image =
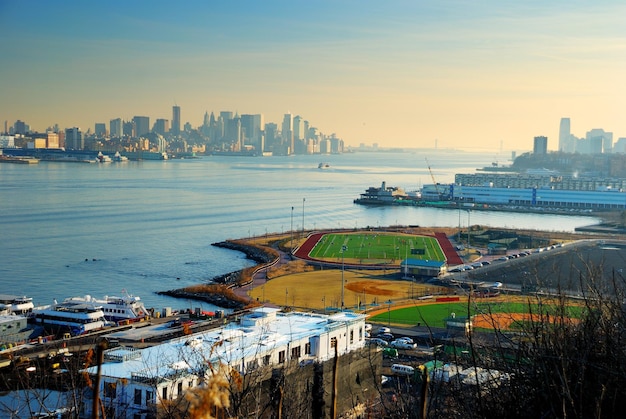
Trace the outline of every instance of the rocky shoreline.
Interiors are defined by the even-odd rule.
[[[234,300],[223,293],[223,289],[216,289],[216,292],[209,293],[189,291],[189,287],[157,292],[158,295],[164,295],[176,298],[190,299],[204,302],[224,308],[238,310],[243,309],[246,304],[240,301]],[[214,246],[224,248],[241,252],[246,255],[246,258],[254,261],[260,264],[271,262],[274,258],[270,253],[257,246],[246,244],[240,241],[224,241],[211,244]],[[243,269],[213,277],[210,282],[217,284],[224,285],[230,288],[235,287],[242,277]]]
[[[188,299],[205,302],[222,308],[237,310],[241,310],[245,307],[244,303],[232,299],[220,293],[200,293],[190,292],[184,289],[173,289],[175,290],[161,291],[156,293],[160,295],[164,295],[176,298]]]

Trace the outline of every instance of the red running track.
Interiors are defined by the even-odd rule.
[[[449,240],[445,233],[435,233],[435,237],[444,253],[448,265],[456,265],[463,264],[463,261],[458,254],[455,248]],[[309,256],[309,254],[320,239],[325,233],[314,233],[308,237],[306,241],[298,248],[294,254],[297,258],[307,260],[312,260]]]

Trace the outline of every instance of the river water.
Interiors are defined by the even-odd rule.
[[[142,297],[147,307],[192,308],[201,304],[159,296],[155,292],[205,282],[216,276],[252,265],[240,253],[218,248],[210,244],[228,239],[305,229],[353,228],[402,224],[449,227],[473,225],[572,232],[576,227],[597,223],[594,217],[474,211],[470,212],[417,207],[367,207],[354,204],[353,200],[369,186],[380,186],[381,182],[411,190],[431,182],[453,182],[455,173],[474,173],[476,168],[490,165],[498,156],[452,151],[431,151],[424,152],[350,153],[326,156],[244,157],[211,156],[198,159],[91,164],[42,162],[36,165],[0,164],[0,293],[32,296],[37,304],[45,304],[71,296],[88,295],[99,297],[127,292]],[[329,163],[329,168],[318,169],[319,162]],[[203,309],[215,309],[204,303]]]

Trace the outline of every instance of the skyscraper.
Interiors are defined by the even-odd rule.
[[[169,121],[166,119],[157,119],[154,124],[153,131],[159,134],[164,135],[168,132],[169,132]]]
[[[283,119],[281,133],[282,135],[283,143],[287,145],[289,149],[288,154],[294,154],[294,147],[293,124],[293,118],[291,113],[285,114]]]
[[[135,135],[138,137],[149,133],[150,132],[150,128],[149,117],[145,116],[136,116],[132,118],[135,125]]]
[[[543,155],[547,154],[547,142],[548,140],[546,136],[538,136],[534,137],[534,142],[533,153],[537,155],[538,154],[543,154]]]
[[[570,118],[561,118],[560,124],[559,135],[559,151],[566,152],[574,152],[574,145],[571,137],[570,124]]]
[[[172,134],[177,135],[181,134],[180,133],[181,120],[180,117],[180,107],[176,105],[174,105],[172,109],[172,121],[171,130]]]
[[[104,123],[95,123],[95,135],[100,138],[105,137],[106,135],[106,124]]]
[[[122,120],[121,118],[118,118],[110,120],[110,137],[113,138],[121,138],[123,135],[123,127]]]
[[[77,126],[72,128],[67,128],[65,131],[65,144],[66,148],[74,150],[82,150],[84,146],[82,134],[81,130]]]

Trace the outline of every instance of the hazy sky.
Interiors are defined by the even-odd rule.
[[[547,135],[550,149],[557,149],[559,120],[564,116],[571,117],[572,133],[580,137],[594,127],[614,132],[614,140],[626,136],[626,1],[454,1],[450,0],[252,1],[0,1],[0,121],[21,119],[40,131],[54,124],[94,129],[94,123],[142,115],[171,119],[171,105],[181,105],[181,120],[199,126],[205,112],[227,110],[241,113],[263,113],[267,122],[280,122],[284,113],[300,115],[325,134],[335,133],[350,145],[378,142],[382,146],[433,147],[475,148],[479,150],[531,150],[533,136]]]

